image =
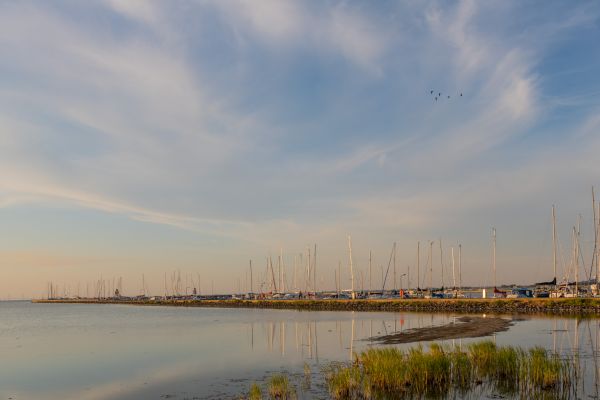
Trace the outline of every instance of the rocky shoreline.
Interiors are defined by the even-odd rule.
[[[129,300],[125,301],[105,299],[32,300],[37,303],[97,304],[118,304],[152,306],[210,307],[233,308],[290,309],[312,311],[373,311],[396,312],[400,311],[431,312],[491,313],[518,314],[543,314],[587,316],[591,317],[600,316],[600,299],[592,298],[546,299],[535,298],[531,299],[412,299],[408,300],[396,299],[340,300],[177,300],[173,301]]]

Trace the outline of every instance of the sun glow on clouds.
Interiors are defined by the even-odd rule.
[[[577,89],[584,78],[567,72],[584,62],[592,72],[600,66],[599,56],[577,43],[577,37],[598,34],[598,6],[567,7],[552,1],[542,13],[518,2],[489,2],[463,1],[451,6],[437,1],[359,4],[343,2],[317,3],[289,1],[107,1],[89,3],[3,2],[0,6],[0,202],[4,214],[23,205],[51,211],[56,204],[127,216],[146,230],[146,223],[183,230],[201,248],[214,248],[223,277],[241,269],[239,260],[260,256],[280,246],[302,249],[305,243],[342,244],[320,253],[325,265],[338,262],[346,233],[359,230],[379,252],[395,240],[408,244],[447,233],[452,241],[473,242],[473,264],[487,264],[487,248],[471,235],[518,209],[563,202],[570,216],[585,206],[587,198],[573,198],[565,193],[583,193],[600,178],[594,161],[600,146],[597,139],[597,97],[586,95],[600,90],[598,82],[585,82],[586,90],[561,89],[561,78]],[[573,98],[586,102],[586,113],[573,112]],[[560,129],[550,123],[556,110],[561,112]],[[468,220],[471,214],[489,213],[489,220]],[[571,50],[558,64],[549,56]],[[32,235],[30,248],[40,247],[43,240]],[[428,94],[431,89],[444,93],[437,102]],[[189,253],[179,262],[194,269]],[[569,165],[569,172],[553,161],[558,158]],[[93,264],[85,273],[96,274],[102,270]],[[11,251],[10,237],[0,250]],[[485,267],[472,278],[485,277]],[[517,271],[516,261],[505,268]],[[162,246],[160,239],[147,246]]]

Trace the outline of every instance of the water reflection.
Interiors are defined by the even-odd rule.
[[[456,315],[413,313],[308,312],[281,310],[204,309],[196,308],[140,307],[108,305],[72,305],[16,303],[0,303],[0,398],[70,399],[150,399],[168,395],[178,398],[230,398],[246,391],[252,381],[260,381],[275,371],[304,374],[304,363],[309,365],[316,383],[321,367],[331,362],[352,360],[353,354],[371,345],[367,338],[424,327],[456,322]],[[577,356],[584,379],[577,391],[588,396],[598,396],[600,330],[596,319],[533,317],[516,323],[510,330],[493,336],[498,345],[517,345],[527,348],[539,345],[557,353]],[[446,340],[447,345],[462,347],[478,339]],[[307,399],[317,393],[319,385],[314,385],[303,394]]]

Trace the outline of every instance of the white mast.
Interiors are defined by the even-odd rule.
[[[576,276],[576,297],[579,294],[578,289],[579,265],[579,261],[581,254],[580,242],[581,228],[582,217],[580,213],[577,226],[576,239],[576,269],[577,267]]]
[[[275,278],[273,265],[272,258],[273,257],[269,256],[268,261],[268,265],[270,265],[272,281],[272,289],[271,291],[273,294],[278,292],[276,281]]]
[[[335,289],[337,294],[339,299],[339,288],[338,283],[337,270],[334,269],[334,275]]]
[[[579,262],[578,257],[579,259],[578,244],[578,237],[579,233],[577,228],[573,227],[573,266],[575,270],[575,295],[577,298],[578,294],[578,280]]]
[[[313,288],[315,293],[315,297],[316,297],[317,289],[317,279],[316,275],[317,255],[317,246],[318,245],[314,244],[314,253],[313,258],[314,256],[313,269]]]
[[[310,288],[311,272],[311,256],[310,247],[308,247],[307,250],[307,269],[308,267],[307,277],[306,290],[308,293]]]
[[[494,288],[497,288],[496,273],[496,229],[492,228],[493,248],[493,278]]]
[[[393,269],[394,287],[394,291],[397,291],[397,287],[396,270],[396,242],[394,242],[393,247]]]
[[[593,249],[592,260],[590,270],[590,275],[591,275],[597,253],[598,237],[598,232],[596,224],[596,210],[595,197],[594,188],[592,185],[592,206],[593,216],[594,238],[594,245]]]
[[[433,290],[433,285],[432,281],[433,275],[433,246],[434,242],[432,241],[430,241],[430,253],[429,258],[430,270],[430,274],[429,279],[430,277],[429,287],[431,293]]]
[[[454,251],[454,247],[451,247],[452,266],[453,284],[453,289],[456,290],[456,284],[455,267],[455,262]]]
[[[351,298],[355,300],[354,281],[353,269],[352,252],[351,238],[348,234],[349,257],[349,260],[351,276]]]
[[[420,243],[418,240],[417,245],[417,290],[420,290]]]
[[[282,270],[281,266],[282,260],[282,250],[280,247],[280,254],[278,257],[278,288],[279,288],[278,292],[281,292],[282,290]]]
[[[440,251],[440,258],[441,276],[441,286],[444,287],[444,272],[443,257],[443,253],[442,240],[440,237],[439,241]]]
[[[553,237],[553,268],[555,284],[555,291],[557,286],[558,281],[557,280],[557,252],[556,225],[556,218],[555,207],[553,204],[552,209],[552,215]]]
[[[282,249],[280,251],[282,274],[282,283],[281,288],[282,293],[285,293],[286,291],[286,277],[285,266],[285,262]]]
[[[373,291],[372,290],[372,253],[370,249],[369,254],[369,292]]]
[[[459,290],[462,290],[462,273],[461,269],[462,265],[461,266],[462,258],[462,246],[460,243],[458,247],[459,249],[458,259],[459,265],[458,269],[459,281]]]
[[[597,207],[597,212],[596,214],[598,219],[597,223],[595,223],[597,235],[596,238],[596,281],[597,283],[599,278],[600,272],[600,202],[598,202]]]
[[[574,226],[573,229],[573,233],[571,236],[571,265],[574,270],[575,268],[575,293],[577,293],[577,270],[580,268],[577,268],[577,230]]]
[[[338,299],[340,298],[341,286],[341,260],[339,260],[338,269]]]

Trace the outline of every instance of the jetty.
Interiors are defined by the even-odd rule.
[[[393,312],[435,312],[509,314],[530,314],[581,315],[592,317],[600,316],[600,298],[521,298],[513,299],[507,298],[473,299],[464,298],[460,299],[358,299],[354,300],[342,299],[314,300],[310,299],[276,300],[271,299],[255,300],[226,299],[222,300],[198,300],[194,299],[176,300],[158,299],[129,300],[107,299],[51,299],[31,300],[36,303],[97,304],[121,304],[143,306],[206,307],[235,308],[282,309],[291,309],[311,311],[370,311]]]

